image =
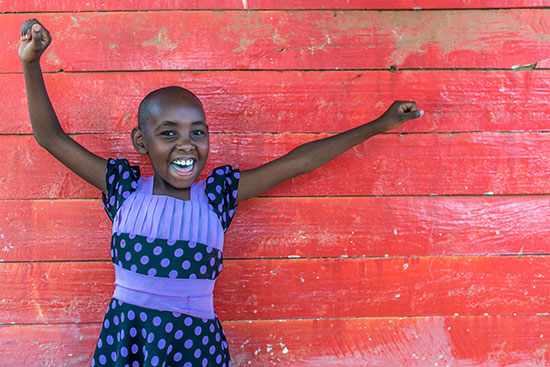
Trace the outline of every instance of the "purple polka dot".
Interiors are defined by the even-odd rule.
[[[182,267],[185,271],[186,270],[190,268],[190,262],[186,260],[182,263]]]
[[[176,312],[172,312],[172,314],[175,318],[179,318],[181,315],[181,313]]]
[[[171,346],[170,344],[167,349],[167,354],[170,354],[173,348],[172,344]]]
[[[161,263],[161,266],[165,268],[169,266],[170,264],[170,260],[168,258],[164,258],[163,260],[162,258],[160,265]]]
[[[200,358],[201,354],[201,350],[200,349],[196,349],[194,353],[195,358]]]
[[[240,172],[234,172],[234,175],[233,173],[234,178],[239,179],[240,177]]]
[[[132,364],[132,367],[140,367],[139,362],[138,361],[134,361]]]
[[[174,358],[174,361],[179,362],[182,358],[182,354],[179,352],[175,354],[173,358]]]
[[[194,331],[195,335],[198,336],[202,333],[202,328],[199,326],[197,326]]]
[[[194,256],[195,261],[199,261],[202,260],[202,256],[203,257],[201,253],[199,252],[197,252]]]
[[[130,252],[126,252],[125,256],[125,260],[128,261],[132,260],[131,259],[131,254]]]
[[[200,273],[203,274],[205,274],[207,270],[207,267],[204,265],[202,265],[200,269]]]
[[[216,196],[212,193],[208,193],[208,198],[212,201],[214,201],[216,198]],[[114,197],[113,199],[113,203],[111,205],[115,204],[114,203]]]
[[[117,356],[116,352],[112,352],[111,354],[111,358],[113,362],[116,361],[117,357]]]
[[[208,359],[206,358],[205,357],[202,361],[202,366],[205,367],[208,365]]]
[[[137,333],[137,329],[134,327],[132,327],[129,332],[131,337],[136,337]]]
[[[142,246],[139,242],[134,245],[134,249],[136,252],[140,252],[142,250]]]
[[[193,344],[193,341],[190,339],[188,339],[184,344],[184,346],[187,350],[188,349],[192,348]]]
[[[145,255],[143,256],[142,256],[140,260],[141,264],[145,265],[146,264],[149,262],[149,257]]]
[[[138,185],[137,182],[134,181],[131,183],[131,187],[134,189],[136,189]]]
[[[215,258],[213,256],[210,260],[210,266],[214,266],[215,262]]]
[[[211,246],[207,246],[206,248],[206,252],[209,254],[213,251],[213,247]]]
[[[133,233],[129,233],[131,234],[128,234],[128,236],[130,239],[134,239],[136,236],[137,235]]]
[[[104,326],[107,330],[109,328],[110,324],[109,320],[107,318],[104,322]]]
[[[223,258],[222,257],[222,252],[221,251],[217,253],[218,260],[219,259]]]
[[[218,205],[218,210],[219,212],[223,212],[223,205],[221,204]]]
[[[129,178],[130,174],[128,171],[125,171],[122,175],[122,179],[126,180],[127,179]]]
[[[181,248],[179,248],[174,251],[174,256],[178,258],[182,256],[184,252]]]
[[[219,342],[221,338],[219,333],[216,333],[216,334],[215,338],[217,342]]]
[[[192,323],[192,318],[190,317],[186,317],[184,321],[184,323],[186,326],[190,326]]]
[[[134,320],[135,316],[135,315],[134,311],[130,310],[127,315],[129,320]]]
[[[100,337],[97,344],[98,348],[102,348],[103,344],[103,342],[101,338]]]
[[[212,334],[215,330],[214,324],[210,324],[209,329],[211,333],[212,331]]]
[[[222,176],[220,175],[224,175],[225,171],[224,173],[224,170],[220,169],[216,169],[215,172],[216,174]]]
[[[151,334],[150,332],[147,338],[147,342],[149,343],[152,343],[153,342],[155,337],[154,333],[151,332]]]
[[[120,316],[121,322],[124,322],[125,318],[125,313],[123,312],[122,311]]]
[[[213,271],[212,275],[212,279],[215,279],[216,277],[216,271]]]
[[[148,275],[151,276],[155,276],[157,274],[157,270],[154,268],[150,268],[148,271]]]
[[[154,248],[153,253],[154,255],[158,255],[162,253],[162,249],[161,246],[158,246]]]
[[[134,263],[132,266],[131,264],[130,270],[133,272],[137,272],[137,267]]]
[[[164,349],[165,345],[166,347],[166,343],[165,339],[161,338],[158,343],[158,348],[160,349]]]
[[[116,175],[111,175],[108,180],[109,184],[112,184],[114,182],[115,176]]]
[[[202,340],[203,345],[207,345],[209,341],[209,340],[208,336],[204,336]]]
[[[168,322],[165,327],[165,331],[168,333],[170,333],[171,332],[173,328],[173,324],[170,322]]]
[[[145,328],[142,328],[141,333],[142,337],[145,338],[147,337],[147,332]],[[145,346],[143,346],[143,350],[145,350]]]
[[[221,263],[218,268],[218,272],[222,272],[221,271],[223,267],[223,266]]]
[[[232,193],[233,198],[235,198],[236,199],[238,194],[237,190],[234,190]]]
[[[177,340],[181,339],[183,336],[183,331],[181,330],[177,330],[174,335],[174,338]]]
[[[136,354],[138,352],[138,348],[137,344],[133,344],[131,348],[131,352],[134,354]]]
[[[222,189],[220,185],[217,185],[215,189],[218,193],[222,193],[221,192]]]
[[[116,309],[116,302],[114,299],[111,304],[111,309],[114,309],[112,310]]]
[[[232,181],[230,177],[226,177],[226,181],[228,184],[229,185],[233,184],[232,183]]]
[[[120,247],[123,248],[126,246],[126,242],[123,238],[120,242]]]
[[[99,358],[99,362],[102,364],[106,364],[106,360],[107,361],[105,356],[104,355],[100,355]]]
[[[114,258],[114,251],[112,248],[110,252],[111,253],[111,257]]]
[[[188,243],[188,247],[192,249],[196,247],[196,242],[192,241],[189,241]]]
[[[115,315],[113,319],[113,323],[118,326],[119,324],[119,320],[118,316]]]
[[[145,312],[141,312],[140,314],[140,318],[144,323],[147,319],[147,314]]]
[[[128,353],[128,349],[126,347],[122,347],[120,351],[120,353],[123,357],[127,357]]]
[[[214,182],[214,178],[213,177],[209,177],[207,181],[207,184],[210,184]]]
[[[151,365],[154,367],[158,365],[159,361],[159,357],[157,356],[153,356],[151,360]]]
[[[129,191],[125,191],[122,195],[124,199],[126,199],[130,196],[130,192]]]
[[[152,322],[154,326],[159,326],[161,323],[161,318],[157,316],[155,317],[154,317]]]
[[[197,279],[197,278],[196,274],[192,273],[189,275],[189,279]]]
[[[178,273],[176,270],[173,270],[169,272],[169,278],[172,279],[177,278],[179,274]]]
[[[222,358],[221,355],[217,355],[216,359],[216,363],[220,364],[218,363],[220,363]]]
[[[212,345],[209,349],[209,353],[212,355],[215,353],[216,349],[214,345]]]
[[[112,195],[109,201],[109,205],[112,206],[115,204],[115,197],[113,196]]]
[[[183,367],[192,367],[192,364],[190,362],[186,362]]]
[[[121,340],[124,339],[125,335],[125,333],[124,329],[122,330],[121,331]]]
[[[119,163],[118,168],[119,174],[121,172],[123,167],[121,163],[120,165]]]
[[[155,240],[155,238],[153,237],[147,237],[146,240],[148,243],[153,243]]]

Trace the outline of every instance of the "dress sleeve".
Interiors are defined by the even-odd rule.
[[[206,188],[205,190],[211,207],[218,216],[225,232],[228,228],[231,221],[235,213],[237,206],[236,202],[238,185],[240,176],[240,171],[228,165],[215,168],[206,180]]]
[[[128,198],[132,192],[136,190],[137,186],[137,182],[140,176],[139,166],[131,166],[127,160],[122,158],[115,159],[108,159],[106,173],[106,181],[107,193],[102,195],[104,208],[111,220],[114,219],[118,210],[126,198]]]

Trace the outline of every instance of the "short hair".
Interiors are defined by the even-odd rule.
[[[140,103],[138,110],[138,127],[143,130],[145,127],[151,115],[149,107],[150,104],[155,98],[169,96],[181,97],[184,100],[189,100],[198,103],[203,110],[204,110],[202,103],[196,95],[190,91],[184,88],[177,86],[168,86],[153,91],[146,95],[146,96]]]

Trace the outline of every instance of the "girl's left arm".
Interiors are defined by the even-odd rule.
[[[330,161],[346,151],[373,136],[397,127],[409,120],[417,118],[423,115],[423,111],[417,109],[415,102],[395,101],[383,115],[375,120],[352,129],[330,137],[310,142],[299,146],[283,156],[259,167],[241,172],[236,202],[238,203],[259,195],[284,182],[297,176],[311,171]]]

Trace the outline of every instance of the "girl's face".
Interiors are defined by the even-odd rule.
[[[141,130],[143,143],[155,174],[154,185],[154,193],[189,199],[189,190],[181,190],[188,189],[198,177],[205,165],[209,150],[209,135],[202,106],[195,101],[172,96],[161,96],[152,101],[149,106],[149,119],[144,130]]]

